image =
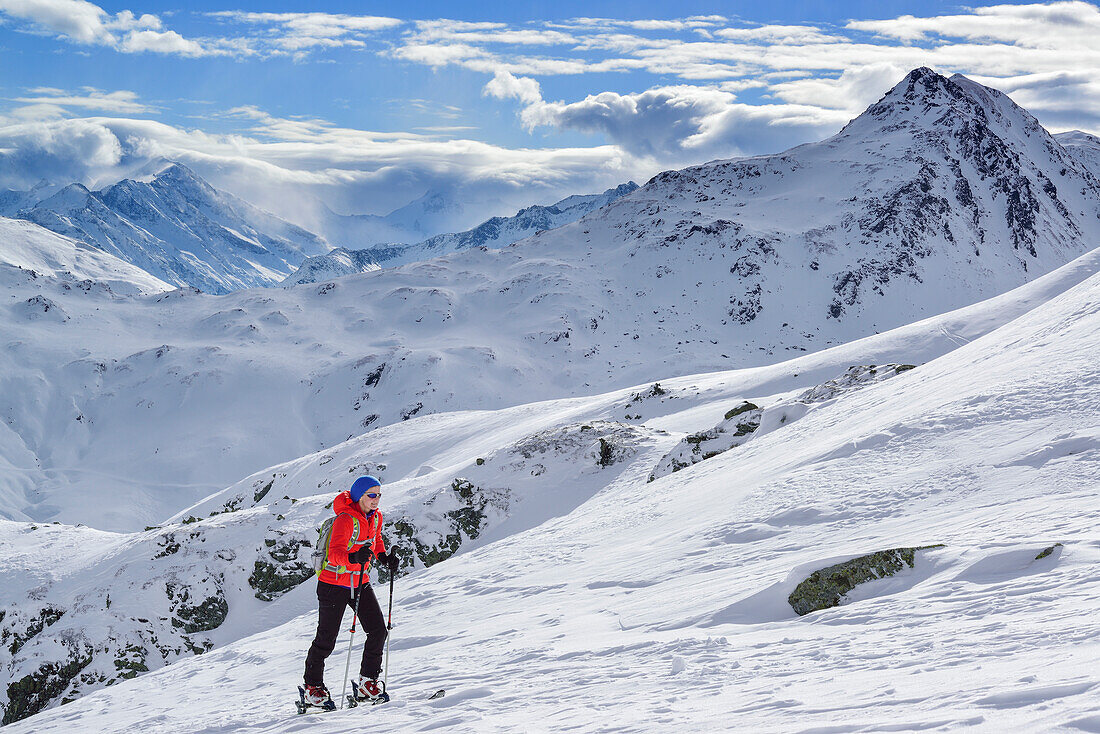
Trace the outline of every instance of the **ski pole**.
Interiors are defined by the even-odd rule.
[[[352,606],[353,610],[351,632],[349,639],[349,644],[344,680],[341,692],[341,699],[340,708],[344,708],[344,703],[346,699],[346,688],[347,684],[354,638],[358,607],[357,602],[360,584],[361,584],[362,571],[360,570],[352,596]]]
[[[387,627],[385,671],[383,677],[383,693],[387,690],[387,684],[389,669],[389,658],[390,642],[392,626],[392,610],[393,604],[394,582],[396,572],[391,569],[389,581],[389,597]]]

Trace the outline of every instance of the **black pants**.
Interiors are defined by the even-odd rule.
[[[353,606],[352,589],[318,581],[317,590],[319,605],[318,631],[306,657],[304,681],[307,685],[323,685],[324,661],[333,651],[337,641],[345,608]],[[387,635],[385,620],[373,590],[368,582],[359,587],[357,616],[366,637],[359,674],[375,680],[381,671],[382,654]]]

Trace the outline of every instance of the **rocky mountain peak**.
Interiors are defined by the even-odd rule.
[[[948,78],[926,67],[921,67],[912,71],[878,101],[841,131],[869,139],[903,128],[918,129],[929,133],[957,131],[960,127],[978,125],[995,128],[1001,137],[1012,136],[1024,139],[1034,136],[1049,137],[1032,115],[1014,103],[1007,95],[957,74]]]
[[[62,213],[81,209],[88,206],[93,194],[82,183],[74,183],[64,187],[51,196],[38,203],[38,207],[47,208]]]
[[[159,189],[172,189],[176,191],[190,199],[212,199],[217,197],[217,191],[204,180],[198,176],[186,166],[178,162],[173,162],[154,176],[152,186]]]

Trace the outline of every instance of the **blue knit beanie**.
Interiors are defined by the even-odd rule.
[[[365,493],[373,488],[381,486],[381,482],[375,477],[370,475],[366,475],[360,477],[355,480],[350,489],[350,497],[353,502],[358,502]]]

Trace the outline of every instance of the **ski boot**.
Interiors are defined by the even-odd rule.
[[[299,693],[299,700],[295,702],[299,714],[304,714],[309,708],[314,707],[320,708],[325,711],[332,711],[336,709],[336,704],[332,699],[327,689],[323,685],[319,686],[307,685],[298,687]]]
[[[364,702],[369,702],[373,705],[389,702],[390,698],[388,694],[385,690],[385,683],[379,683],[376,679],[360,676],[353,688],[353,692],[347,696],[347,699],[349,707],[355,707]]]

